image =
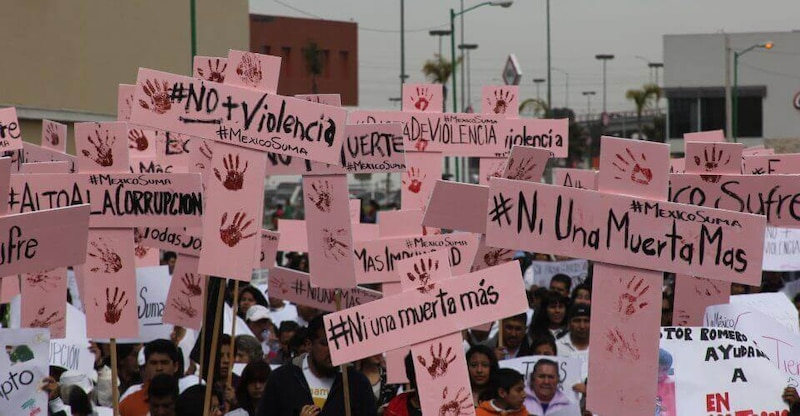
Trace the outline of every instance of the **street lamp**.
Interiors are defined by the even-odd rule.
[[[734,51],[734,73],[733,94],[732,125],[733,141],[737,143],[738,135],[738,95],[739,97],[738,88],[738,63],[739,57],[754,49],[759,48],[769,50],[773,48],[774,44],[770,41],[755,44],[741,51]]]
[[[451,57],[452,71],[451,76],[452,80],[453,112],[457,112],[457,95],[456,88],[457,84],[456,80],[455,61],[455,51],[456,47],[455,40],[455,18],[477,8],[488,5],[493,6],[498,6],[506,8],[511,6],[513,4],[513,0],[490,0],[478,4],[458,12],[451,8],[450,13],[451,49]]]
[[[441,59],[442,53],[442,37],[451,35],[451,31],[449,30],[443,30],[439,29],[441,30],[430,30],[429,33],[430,36],[435,36],[439,38],[439,56]]]
[[[598,60],[601,60],[603,63],[603,113],[606,113],[607,108],[606,105],[606,100],[607,96],[606,91],[606,64],[608,60],[614,60],[614,54],[598,54],[594,57]]]
[[[655,84],[660,86],[659,81],[659,69],[663,69],[664,64],[659,62],[650,62],[649,64],[648,62],[648,67],[652,69],[654,74],[655,80]]]
[[[588,98],[587,99],[587,113],[588,119],[591,119],[591,97],[595,95],[597,93],[594,91],[583,91],[582,94],[583,95]]]
[[[402,98],[400,97],[390,97],[388,100],[394,104],[395,106],[402,101]]]
[[[569,107],[568,103],[569,89],[569,73],[562,69],[554,67],[552,67],[552,70],[554,70],[564,74],[565,76],[566,81],[565,88],[565,102],[564,107],[567,108]]]
[[[544,78],[536,78],[532,80],[534,82],[536,86],[537,95],[537,99],[541,104],[540,92],[539,88],[540,84],[546,81]],[[549,107],[549,102],[548,105]]]
[[[466,96],[466,103],[468,107],[471,106],[471,72],[470,55],[470,51],[478,48],[478,44],[461,44],[457,47],[462,51],[466,50],[466,89],[467,87]]]

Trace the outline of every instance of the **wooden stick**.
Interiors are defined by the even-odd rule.
[[[209,416],[209,410],[214,381],[214,373],[216,362],[216,352],[218,347],[220,323],[223,318],[223,309],[225,285],[225,278],[218,278],[221,280],[215,314],[214,326],[212,335],[211,352],[209,358],[209,365],[207,374],[203,413],[205,416]]]
[[[347,369],[347,365],[344,364],[340,366],[342,373],[342,377],[344,392],[345,412],[346,416],[351,416],[351,410],[349,382],[349,377]],[[341,310],[341,289],[335,289],[335,302],[336,310],[339,311]]]
[[[199,359],[197,372],[198,376],[198,383],[200,383],[202,379],[202,373],[204,368],[205,346],[205,334],[207,331],[207,314],[206,310],[208,307],[209,290],[210,276],[207,276],[205,282],[205,291],[204,289],[202,304],[206,306],[204,306],[204,312],[202,318],[201,331],[198,332],[198,336],[200,340],[200,355]]]
[[[503,327],[503,322],[502,318],[499,322],[498,337],[498,344],[497,344],[499,348],[503,348],[504,346]]]
[[[236,328],[238,308],[239,286],[239,282],[237,279],[234,283],[234,291],[233,296],[232,315],[233,317],[232,322],[230,346],[230,354],[231,354],[229,367],[228,372],[226,376],[226,386],[232,386],[233,366],[234,359]]]
[[[113,412],[114,416],[119,416],[119,397],[118,372],[118,362],[117,347],[116,338],[110,338],[111,365],[112,391],[112,404]]]

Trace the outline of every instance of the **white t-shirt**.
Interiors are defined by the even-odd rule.
[[[302,372],[309,386],[314,403],[314,405],[321,409],[324,405],[334,382],[335,377],[330,377],[320,378],[313,374],[309,366],[310,356],[307,356],[303,363]]]
[[[584,380],[588,377],[588,364],[589,350],[588,346],[585,350],[578,350],[572,343],[569,333],[556,340],[558,356],[567,357],[575,357],[581,360],[581,379]]]
[[[297,322],[298,315],[296,306],[288,302],[284,302],[284,307],[277,309],[270,308],[270,318],[275,326],[279,328],[281,323],[284,321],[293,321]]]

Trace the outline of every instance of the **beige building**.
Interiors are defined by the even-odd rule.
[[[72,123],[84,121],[111,121],[116,120],[117,84],[135,84],[138,67],[144,67],[187,75],[191,74],[191,32],[189,0],[139,0],[133,1],[111,0],[28,0],[3,2],[3,22],[0,26],[0,50],[4,56],[0,68],[0,107],[16,106],[25,140],[39,144],[42,118],[70,124],[70,153],[74,148]],[[227,56],[228,49],[249,50],[249,13],[247,0],[196,0],[196,34],[198,55]]]

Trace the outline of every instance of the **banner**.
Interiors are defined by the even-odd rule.
[[[48,353],[49,337],[47,329],[0,329],[0,347],[5,353],[0,355],[0,416],[39,415],[46,415],[48,411],[48,398],[46,393],[39,389],[40,382],[49,375],[48,362]]]
[[[94,362],[95,356],[89,350],[89,339],[85,336],[86,332],[86,321],[84,313],[73,306],[67,303],[66,308],[66,327],[67,337],[62,339],[50,339],[49,358],[49,365],[79,372],[85,374],[90,374],[94,368]]]
[[[135,338],[118,338],[117,343],[146,343],[158,338],[169,339],[173,325],[163,323],[162,319],[167,299],[168,292],[171,281],[167,266],[136,268],[136,283],[137,290],[135,295],[136,299],[139,336]]]
[[[555,274],[563,274],[569,276],[572,280],[572,288],[584,282],[588,274],[589,265],[587,260],[583,259],[574,259],[572,260],[550,262],[544,261],[533,261],[524,274],[526,286],[536,285],[540,287],[549,287],[550,281]]]
[[[764,271],[796,271],[800,270],[800,229],[781,228],[773,227],[767,227],[765,235],[763,267]]]
[[[498,361],[500,368],[510,368],[516,370],[524,376],[525,385],[529,387],[530,381],[530,377],[533,373],[535,364],[541,359],[546,359],[554,361],[558,364],[559,372],[559,382],[558,387],[560,391],[575,403],[580,403],[580,395],[571,388],[575,385],[584,382],[581,378],[581,360],[575,357],[549,356],[525,356],[512,359]]]

